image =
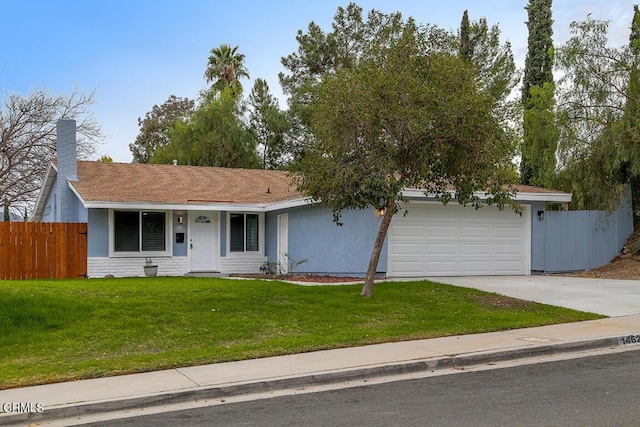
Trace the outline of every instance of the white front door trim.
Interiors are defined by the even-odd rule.
[[[286,274],[288,273],[288,214],[279,214],[277,217],[277,261],[280,269],[279,273]]]

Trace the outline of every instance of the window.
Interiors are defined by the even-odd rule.
[[[114,252],[163,252],[167,250],[166,216],[166,212],[124,211],[113,211],[113,224]]]
[[[249,214],[231,213],[229,226],[230,234],[230,252],[255,252],[259,251],[259,218],[258,214]]]
[[[139,251],[139,212],[134,212],[116,211],[114,214],[114,251],[118,252],[129,251]]]

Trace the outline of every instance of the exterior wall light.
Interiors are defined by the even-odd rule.
[[[541,211],[537,211],[537,215],[539,221],[544,220],[544,213],[545,213],[542,209]]]
[[[386,209],[383,207],[381,207],[376,209],[376,216],[379,217],[383,217],[385,215]]]
[[[183,220],[183,215],[179,215],[178,218],[178,222],[179,224],[183,224],[184,218]]]

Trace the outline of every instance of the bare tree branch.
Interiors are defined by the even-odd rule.
[[[56,144],[56,122],[61,119],[73,119],[77,120],[78,148],[79,158],[89,159],[95,154],[97,146],[103,138],[100,126],[87,108],[95,102],[95,91],[88,94],[77,90],[68,95],[53,95],[44,90],[37,89],[25,96],[13,93],[4,96],[0,109],[0,195],[3,205],[9,205],[13,210],[22,214],[26,208],[32,209],[50,160],[55,156]]]

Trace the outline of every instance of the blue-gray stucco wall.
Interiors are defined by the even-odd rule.
[[[541,220],[537,212],[545,212],[545,202],[530,202],[531,210],[530,208],[531,222],[531,271],[545,271],[546,224],[544,217]]]
[[[187,245],[188,239],[187,226],[188,222],[187,217],[187,211],[173,211],[173,223],[172,232],[171,239],[173,239],[173,256],[182,257],[187,256]],[[177,242],[177,233],[184,233],[184,239],[181,243]],[[183,224],[179,224],[179,219],[182,215],[183,220]]]
[[[227,229],[226,224],[227,212],[225,211],[221,211],[220,214],[220,256],[225,258],[226,254],[226,231]]]
[[[89,209],[88,216],[88,257],[109,257],[109,252],[108,209]]]
[[[269,261],[275,261],[277,257],[277,215],[284,213],[288,213],[288,255],[293,260],[307,259],[308,261],[296,267],[296,272],[347,275],[362,275],[366,273],[381,219],[376,216],[373,209],[343,211],[340,222],[344,225],[338,226],[333,221],[331,209],[317,206],[304,206],[285,210],[266,213],[266,235],[265,250]],[[383,274],[387,269],[387,249],[385,241],[379,260],[377,271]]]

